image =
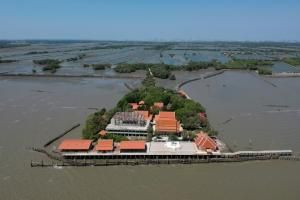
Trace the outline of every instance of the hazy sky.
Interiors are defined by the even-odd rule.
[[[0,0],[0,39],[87,39],[110,40],[236,40],[259,41],[265,40],[280,41],[300,41],[300,0],[105,0]]]

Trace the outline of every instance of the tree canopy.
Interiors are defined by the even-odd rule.
[[[85,128],[83,130],[83,137],[92,139],[98,137],[98,132],[105,129],[113,115],[117,112],[128,111],[132,111],[131,107],[129,103],[137,103],[143,100],[144,102],[142,109],[150,111],[151,114],[156,114],[160,111],[152,108],[155,102],[163,102],[165,106],[163,110],[170,111],[174,111],[177,119],[183,124],[183,128],[187,130],[191,130],[204,129],[208,131],[210,130],[210,126],[208,122],[203,122],[200,120],[199,113],[205,111],[204,107],[199,103],[181,96],[176,91],[168,89],[161,87],[155,86],[155,81],[153,77],[148,74],[144,81],[141,87],[130,92],[121,98],[115,107],[109,111],[103,109],[89,116],[86,122]],[[117,140],[123,140],[126,138],[114,138]],[[109,137],[114,137],[112,136],[106,136]]]

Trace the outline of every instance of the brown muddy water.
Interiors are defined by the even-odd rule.
[[[128,91],[124,86],[124,82],[135,85],[140,83],[136,80],[89,79],[34,78],[0,78],[0,199],[9,200],[26,199],[30,200],[51,199],[77,200],[84,199],[202,199],[299,199],[300,195],[299,187],[300,181],[300,162],[286,161],[271,161],[236,163],[224,163],[191,165],[129,166],[98,167],[30,168],[30,160],[45,159],[43,155],[25,149],[31,146],[41,146],[48,140],[78,122],[83,123],[87,115],[93,112],[90,108],[105,107],[111,107]],[[268,147],[291,148],[299,151],[299,112],[287,110],[299,110],[299,79],[275,79],[269,80],[279,86],[276,88],[249,74],[238,73],[226,74],[203,81],[195,82],[185,86],[185,90],[194,98],[201,101],[207,108],[210,120],[227,140],[236,141],[236,148],[244,148],[252,133],[253,147],[261,147],[256,138],[261,138]],[[287,104],[290,108],[280,108],[281,112],[275,110],[276,115],[273,108],[264,104]],[[273,96],[279,100],[269,101],[268,95],[273,95],[278,89],[280,94]],[[233,115],[234,119],[224,125],[219,125]],[[80,129],[76,129],[71,135],[75,137],[80,135]],[[258,123],[253,125],[246,123],[252,115],[256,117],[248,123]],[[259,94],[252,97],[255,90]],[[279,96],[290,96],[284,99]],[[264,128],[272,125],[275,128]],[[269,115],[276,117],[268,119]],[[271,133],[264,133],[273,129]],[[257,128],[249,130],[252,126]]]
[[[263,78],[255,73],[241,72],[232,72],[232,71],[207,79],[196,81],[184,86],[183,89],[194,99],[202,103],[207,109],[210,120],[214,128],[220,131],[220,135],[234,150],[271,149],[291,149],[298,153],[300,152],[300,78]]]

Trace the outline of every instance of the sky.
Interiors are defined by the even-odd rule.
[[[100,40],[173,41],[300,41],[300,0],[0,0],[0,39],[77,39]]]

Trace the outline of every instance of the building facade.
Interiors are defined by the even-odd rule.
[[[110,123],[106,128],[107,133],[116,134],[114,135],[133,136],[147,136],[149,127],[150,127],[151,116],[150,116],[148,111],[135,111],[133,112],[117,112],[112,118]]]

